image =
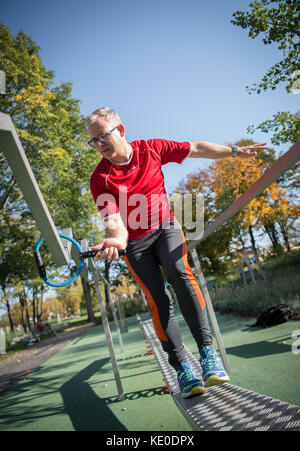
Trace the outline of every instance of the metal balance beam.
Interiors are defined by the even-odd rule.
[[[140,322],[144,335],[152,348],[155,357],[175,403],[193,429],[199,431],[300,431],[300,407],[227,383],[206,389],[205,394],[186,399],[182,398],[178,385],[176,371],[168,364],[168,355],[163,350],[160,342],[154,330],[152,320]],[[188,358],[198,378],[202,376],[202,370],[199,362],[186,347],[186,353]]]

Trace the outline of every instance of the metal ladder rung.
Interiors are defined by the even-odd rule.
[[[291,431],[300,431],[300,407],[227,383],[219,386],[214,386],[207,389],[205,394],[186,399],[182,398],[178,387],[176,371],[168,364],[167,355],[163,350],[159,340],[155,333],[152,320],[143,322],[139,321],[167,383],[171,394],[177,406],[193,429],[201,431],[227,431],[231,430],[238,431],[278,431],[282,430]],[[197,375],[201,377],[202,371],[199,362],[186,347],[186,352],[190,362]]]

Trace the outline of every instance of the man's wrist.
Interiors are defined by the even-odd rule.
[[[231,156],[235,158],[237,157],[239,148],[237,147],[239,146],[231,145],[229,146],[231,150]]]

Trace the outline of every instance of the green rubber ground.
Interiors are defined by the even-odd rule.
[[[118,401],[117,392],[104,334],[102,327],[92,328],[50,359],[43,365],[0,397],[0,431],[7,431],[102,431],[191,431],[190,427],[175,405],[170,395],[164,393],[164,382],[158,366],[153,355],[148,355],[148,347],[134,316],[128,320],[129,332],[122,334],[125,352],[121,352],[114,326],[111,326],[121,376],[126,398],[122,403]],[[231,382],[235,384],[300,406],[300,355],[294,355],[291,351],[291,345],[296,340],[291,338],[293,331],[298,330],[300,335],[300,321],[293,321],[266,329],[249,328],[248,324],[253,323],[253,319],[240,319],[229,315],[217,316],[231,365]],[[178,316],[185,344],[197,355],[195,344],[183,320]],[[149,319],[148,314],[143,314],[142,319]]]

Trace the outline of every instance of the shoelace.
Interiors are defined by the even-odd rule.
[[[206,368],[209,369],[214,368],[212,367],[221,368],[222,366],[222,364],[220,359],[216,353],[214,352],[209,352],[206,358],[201,359],[201,365]]]
[[[178,374],[178,382],[180,383],[182,380],[183,378],[184,382],[189,382],[195,379],[195,375],[192,369],[193,368],[186,368],[182,371],[179,371]]]

